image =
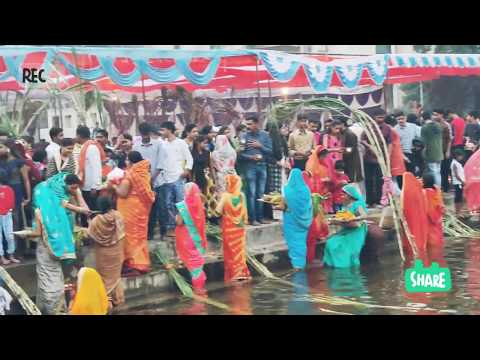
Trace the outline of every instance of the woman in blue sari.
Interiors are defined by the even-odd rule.
[[[288,246],[288,252],[292,266],[296,270],[304,269],[306,265],[307,247],[307,236],[313,217],[312,202],[311,193],[304,180],[301,170],[297,169],[293,169],[290,174],[287,184],[283,187],[284,209],[283,224],[284,236]]]
[[[368,229],[366,221],[353,221],[351,222],[341,222],[342,229],[328,239],[325,247],[324,264],[336,268],[346,268],[360,265],[360,253],[364,245]],[[356,187],[352,184],[348,184],[342,188],[344,195],[342,210],[351,212],[357,217],[365,216],[367,213],[366,204]]]
[[[35,211],[35,219],[34,230],[31,235],[40,239],[37,244],[37,263],[36,267],[37,277],[37,294],[36,299],[37,305],[43,314],[51,315],[56,313],[59,309],[66,309],[64,293],[64,277],[62,267],[62,261],[72,261],[75,257],[75,246],[73,237],[74,219],[71,211],[88,215],[90,211],[84,201],[79,190],[80,179],[75,175],[61,172],[36,186],[33,197],[33,203]],[[71,201],[76,201],[80,206],[73,205]]]

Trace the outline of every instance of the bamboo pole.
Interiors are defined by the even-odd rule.
[[[0,265],[0,276],[9,289],[10,289],[12,293],[17,299],[21,305],[28,315],[42,315],[40,311],[37,307],[24,291],[15,281],[5,269]]]

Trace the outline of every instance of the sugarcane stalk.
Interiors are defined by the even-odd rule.
[[[21,305],[28,315],[42,315],[38,308],[28,296],[25,292],[15,281],[5,269],[0,265],[0,276],[4,282],[11,291],[12,293],[17,299]]]

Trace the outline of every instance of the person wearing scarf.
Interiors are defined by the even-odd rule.
[[[63,173],[62,172],[36,186],[33,197],[33,202],[35,218],[34,230],[29,236],[42,238],[37,243],[36,257],[37,287],[37,294],[36,299],[37,305],[42,313],[52,315],[56,313],[58,308],[65,308],[64,287],[64,278],[61,261],[70,262],[76,258],[74,241],[73,237],[74,221],[72,212],[81,213],[87,215],[91,213],[87,206],[80,207],[70,203],[74,201],[84,205],[79,188],[80,181],[76,175]]]
[[[125,176],[119,185],[113,184],[109,185],[115,190],[117,197],[117,208],[124,220],[125,228],[124,259],[124,274],[128,276],[136,276],[150,271],[150,261],[147,235],[148,237],[148,223],[150,211],[155,198],[155,194],[151,189],[150,165],[148,160],[144,160],[141,154],[137,151],[133,151],[128,154],[127,166],[128,166]]]
[[[284,201],[284,208],[283,225],[284,235],[288,248],[288,253],[292,265],[295,270],[301,270],[305,268],[307,255],[307,235],[313,219],[313,210],[311,193],[305,181],[301,169],[295,168],[290,173],[287,184],[283,187],[282,194]]]
[[[80,269],[78,274],[77,287],[77,291],[70,306],[70,315],[107,315],[110,309],[107,293],[102,279],[96,270],[92,268],[84,267]]]
[[[336,268],[347,268],[360,265],[360,254],[365,242],[368,230],[368,227],[365,221],[354,221],[350,222],[342,223],[342,229],[328,239],[325,247],[324,262],[325,265]],[[366,205],[356,186],[352,184],[348,184],[343,187],[344,197],[342,210],[350,212],[357,217],[364,216],[367,214]]]
[[[437,246],[440,247],[444,245],[443,228],[443,216],[445,212],[445,207],[443,201],[441,189],[434,184],[434,177],[430,174],[425,174],[423,177],[423,190],[425,197],[428,220],[427,225],[428,230],[427,241],[427,247]]]
[[[205,262],[205,256],[207,249],[205,208],[201,196],[201,192],[198,186],[194,183],[190,182],[184,185],[185,195],[184,201],[177,203],[176,206],[179,212],[176,218],[177,225],[175,230],[177,255],[187,268],[191,275],[193,289],[197,292],[203,292],[206,280],[206,276],[203,270],[203,266]]]
[[[333,213],[333,195],[332,197],[334,174],[334,169],[332,161],[328,156],[328,149],[322,145],[318,145],[310,156],[306,164],[306,170],[309,174],[311,178],[312,187],[310,188],[312,192],[328,198],[321,203],[326,213]]]
[[[212,154],[213,165],[216,170],[216,177],[217,193],[219,197],[224,193],[226,188],[226,184],[225,179],[228,174],[236,174],[235,165],[237,154],[235,150],[231,145],[226,135],[217,135],[215,142],[215,149]]]
[[[315,193],[311,175],[306,171],[303,174],[304,180],[311,192],[312,193],[313,219],[307,235],[307,262],[310,263],[314,260],[316,252],[316,244],[317,240],[323,240],[328,237],[329,231],[328,224],[325,217],[325,214],[322,203],[321,194]]]
[[[226,283],[244,280],[251,278],[246,261],[246,226],[248,222],[246,199],[244,195],[241,191],[242,184],[240,176],[235,175],[226,175],[226,191],[222,196],[216,210],[222,217],[223,253],[224,251],[224,279]]]
[[[97,206],[100,212],[89,224],[88,233],[89,237],[94,240],[95,247],[96,269],[100,275],[105,285],[106,290],[112,305],[116,306],[125,302],[123,286],[121,280],[121,271],[124,258],[123,249],[125,234],[125,227],[123,219],[120,213],[113,209],[113,205],[111,199],[106,196],[100,196],[97,201]]]

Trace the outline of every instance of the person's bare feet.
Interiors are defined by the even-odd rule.
[[[21,261],[17,259],[12,255],[9,256],[9,260],[12,264],[13,263],[17,264],[21,262]]]
[[[263,219],[259,222],[262,224],[271,224],[271,221],[266,219]]]
[[[165,236],[169,238],[175,238],[175,230],[171,230],[167,231],[167,232]]]
[[[0,265],[4,265],[2,266],[9,265],[10,263],[10,261],[4,257],[2,255],[0,258]]]

